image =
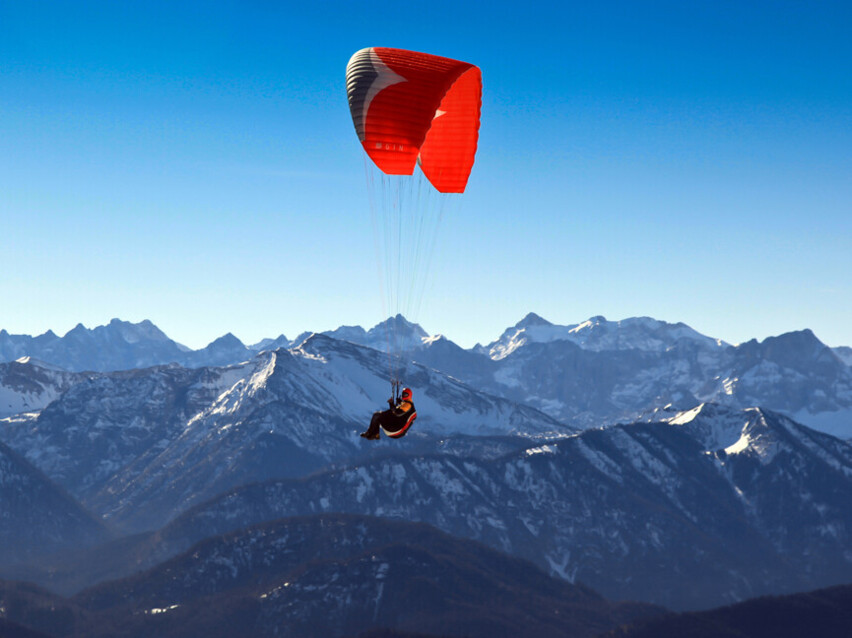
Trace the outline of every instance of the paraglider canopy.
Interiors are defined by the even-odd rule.
[[[399,49],[373,47],[363,49],[354,54],[347,65],[346,82],[349,105],[355,129],[366,152],[380,170],[391,175],[412,175],[417,163],[431,184],[441,193],[461,193],[465,190],[476,153],[480,119],[482,86],[480,69],[472,64],[433,55]]]

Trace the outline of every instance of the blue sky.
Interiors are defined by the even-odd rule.
[[[810,327],[828,345],[852,345],[852,11],[848,3],[738,2],[465,3],[289,2],[76,2],[0,2],[0,327],[15,333],[66,332],[80,321],[91,328],[115,317],[133,321],[149,318],[176,340],[198,348],[229,330],[246,342],[349,324],[372,325],[383,319],[362,155],[346,104],[343,76],[350,54],[367,45],[420,50],[469,61],[482,68],[484,88],[480,151],[463,201],[443,223],[429,290],[416,320],[465,346],[489,341],[532,310],[557,323],[576,323],[599,313],[612,320],[643,315],[685,324],[732,343]]]

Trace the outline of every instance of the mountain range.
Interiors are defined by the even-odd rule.
[[[110,625],[131,612],[119,599],[96,611],[79,590],[119,592],[141,577],[155,593],[170,582],[164,574],[192,571],[193,547],[210,546],[222,566],[281,532],[275,520],[346,515],[373,526],[422,523],[480,547],[528,561],[558,583],[589,586],[610,600],[637,600],[678,610],[704,609],[766,594],[780,594],[852,582],[852,423],[852,373],[844,349],[829,349],[807,330],[733,346],[704,336],[685,326],[641,317],[612,323],[599,316],[573,326],[556,326],[532,313],[488,345],[464,349],[396,316],[368,331],[356,326],[261,342],[249,348],[230,335],[195,353],[172,342],[149,322],[76,329],[72,339],[35,352],[21,347],[51,340],[0,334],[0,353],[16,357],[0,364],[0,537],[0,577],[37,583],[74,600],[48,592],[26,593],[81,623],[61,630],[10,616],[8,620],[48,634],[68,635]],[[203,615],[208,629],[257,617],[266,604],[258,581],[233,583],[221,591],[199,579],[197,601],[145,601],[160,612],[133,619],[134,632],[200,631],[190,617]],[[406,348],[400,359],[404,381],[414,388],[419,417],[410,434],[399,441],[368,442],[357,436],[388,395],[388,333]],[[475,551],[460,544],[422,555],[403,540],[387,564],[420,556],[397,586],[405,590],[420,572],[451,583],[451,596],[465,596],[455,579],[500,579],[460,556]],[[374,596],[382,575],[358,556],[334,556],[335,535],[324,550],[330,563],[290,564],[286,578],[315,572],[346,581],[335,594],[356,601]],[[381,617],[358,617],[354,606],[326,617],[336,636],[378,628]],[[471,608],[451,610],[477,636],[496,632],[481,620],[496,610],[471,598]],[[396,610],[384,625],[405,633],[428,626]],[[316,609],[321,598],[294,598],[289,588],[274,617],[284,617],[295,603]],[[566,627],[545,614],[529,621],[540,630]],[[429,632],[450,633],[436,603]],[[292,616],[293,636],[312,623]],[[383,557],[384,547],[359,549]],[[615,627],[609,614],[600,631]],[[505,626],[522,626],[510,614]]]
[[[331,464],[355,461],[370,450],[358,436],[373,409],[380,406],[387,391],[386,357],[376,350],[321,335],[311,335],[298,348],[263,352],[247,362],[225,367],[186,368],[175,365],[107,373],[80,373],[79,380],[41,411],[0,419],[0,437],[101,517],[130,531],[156,528],[191,505],[238,485],[270,478],[302,476]],[[442,438],[453,434],[488,436],[566,435],[575,431],[533,408],[479,392],[431,368],[412,363],[407,366],[407,378],[419,388],[420,432],[400,441],[395,450],[432,451]],[[3,364],[17,376],[43,379],[47,372],[35,361]],[[506,443],[495,442],[501,452]],[[388,449],[382,444],[372,450]]]
[[[782,416],[756,409],[740,413],[716,406],[704,406],[666,422],[640,423],[595,430],[487,460],[441,455],[378,459],[305,478],[247,485],[192,508],[157,535],[165,543],[152,552],[157,557],[184,549],[209,533],[220,534],[268,519],[319,512],[346,512],[426,522],[457,536],[470,538],[531,561],[571,582],[584,582],[613,600],[644,600],[677,609],[708,607],[771,592],[792,591],[852,581],[849,531],[852,527],[852,445],[798,425]]]
[[[566,636],[591,637],[629,621],[658,614],[663,610],[649,605],[609,603],[591,590],[551,577],[527,562],[510,557],[473,542],[454,538],[425,525],[345,515],[323,515],[272,521],[198,543],[189,550],[150,569],[124,579],[106,582],[66,599],[34,586],[0,582],[0,607],[7,619],[54,636],[164,636],[230,637],[235,635],[308,637],[315,636],[354,636],[375,626],[447,636]]]
[[[403,349],[402,360],[415,361],[449,375],[481,391],[530,406],[571,427],[582,428],[636,420],[658,409],[688,409],[706,401],[742,408],[759,405],[783,413],[814,428],[845,438],[852,438],[852,348],[828,348],[809,329],[736,345],[702,335],[682,323],[673,324],[645,317],[611,321],[599,316],[574,325],[555,325],[532,312],[490,344],[465,350],[444,337],[428,335],[422,328],[397,315],[367,331],[358,326],[344,326],[322,335],[381,351],[392,341]],[[62,338],[50,333],[34,337],[0,332],[0,361],[11,362],[28,356],[69,372],[104,372],[171,364],[192,368],[234,365],[248,360],[264,351],[296,348],[312,335],[307,332],[291,342],[284,335],[246,347],[231,333],[194,352],[169,339],[149,321],[133,324],[116,320],[91,330],[78,326]],[[0,370],[0,417],[20,412],[22,404],[38,410],[55,397],[55,389],[29,399],[8,388]]]
[[[756,595],[822,587],[852,580],[852,554],[849,550],[852,525],[852,445],[761,409],[739,411],[717,405],[704,405],[664,421],[614,426],[528,443],[525,448],[494,455],[407,452],[387,452],[371,459],[357,452],[339,467],[307,476],[244,484],[201,503],[200,496],[179,506],[154,494],[139,498],[125,513],[120,494],[112,509],[126,528],[139,529],[137,510],[147,513],[143,522],[172,520],[164,528],[98,551],[97,563],[81,552],[79,563],[6,573],[68,591],[109,578],[119,578],[185,551],[196,542],[280,517],[340,512],[421,522],[529,560],[570,582],[584,582],[613,600],[637,599],[677,609],[693,609],[729,603]],[[221,457],[213,456],[206,465],[186,466],[165,484],[188,485],[186,477],[215,476]]]

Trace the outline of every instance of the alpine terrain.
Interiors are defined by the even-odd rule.
[[[0,619],[20,631],[62,636],[129,635],[220,635],[251,625],[253,635],[354,635],[375,630],[442,635],[597,635],[638,619],[647,624],[664,612],[708,609],[767,595],[789,594],[852,583],[852,376],[847,349],[826,347],[809,329],[732,346],[687,327],[644,317],[612,322],[600,317],[561,327],[531,313],[490,343],[465,349],[396,315],[368,330],[356,326],[245,345],[230,334],[195,352],[171,340],[150,322],[121,322],[35,337],[0,332],[0,578],[4,578]],[[402,379],[413,390],[419,418],[405,439],[368,441],[358,436],[389,396],[388,357],[383,350],[390,330],[403,346]]]

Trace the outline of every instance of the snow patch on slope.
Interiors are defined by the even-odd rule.
[[[733,444],[724,449],[728,455],[735,455],[747,453],[756,457],[763,466],[769,464],[781,450],[782,446],[766,422],[765,416],[757,409],[745,410],[757,414],[757,420],[749,423],[743,430],[739,439]]]
[[[724,449],[736,444],[749,421],[747,415],[742,411],[714,404],[701,404],[690,410],[684,411],[667,420],[671,425],[687,428],[693,437],[700,441],[705,451],[715,451]]]

